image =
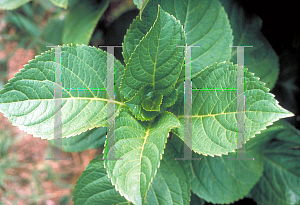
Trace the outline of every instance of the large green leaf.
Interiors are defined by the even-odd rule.
[[[12,10],[17,8],[27,3],[28,2],[32,1],[30,0],[1,0],[0,3],[0,9],[7,10]]]
[[[201,160],[192,160],[192,168],[194,177],[192,180],[192,191],[202,198],[206,201],[216,204],[228,204],[243,198],[247,195],[260,178],[263,172],[263,164],[261,156],[256,152],[246,152],[246,159],[249,156],[254,157],[254,160],[230,160],[236,158],[236,154],[232,153],[220,157],[200,156]],[[199,158],[198,154],[194,153],[193,158]]]
[[[105,164],[108,174],[116,188],[127,200],[131,201],[135,204],[143,204],[146,197],[147,191],[160,165],[160,160],[161,160],[168,134],[171,128],[179,126],[179,122],[174,116],[174,115],[168,112],[164,112],[149,122],[141,122],[137,120],[128,112],[124,111],[116,118],[115,125],[115,158],[122,158],[122,160],[106,160]],[[108,156],[111,156],[112,150],[114,149],[108,149]]]
[[[70,137],[96,127],[107,127],[106,119],[107,111],[106,85],[107,65],[107,53],[99,49],[82,45],[72,45],[69,47],[61,47],[62,90],[62,107],[61,111],[62,121],[62,137]],[[43,139],[52,139],[54,136],[54,115],[55,105],[54,100],[55,76],[55,65],[54,61],[55,53],[54,49],[38,56],[17,73],[0,92],[0,111],[16,126],[30,134]],[[119,85],[120,79],[124,69],[123,65],[115,59],[116,79],[116,89]],[[115,101],[115,111],[117,116],[121,107],[126,105],[119,101]],[[116,100],[121,99],[121,96],[116,92]]]
[[[108,6],[110,0],[104,0],[99,3],[97,0],[90,0],[88,1],[81,1],[73,7],[72,7],[67,15],[63,31],[62,40],[63,44],[68,44],[72,43],[77,44],[83,44],[88,45],[91,37],[96,26],[100,18]]]
[[[148,190],[145,205],[154,205],[169,204],[171,205],[176,204],[185,205],[189,205],[191,192],[190,191],[191,187],[190,174],[190,161],[177,160],[174,158],[180,158],[181,156],[179,152],[175,149],[171,142],[168,141],[161,161],[160,162],[160,166],[155,177]]]
[[[176,45],[185,45],[185,38],[183,29],[179,22],[172,16],[164,11],[159,6],[159,11],[157,15],[157,18],[150,30],[140,42],[134,51],[126,66],[125,73],[122,80],[121,92],[127,100],[131,100],[134,96],[144,85],[152,85],[152,90],[165,96],[169,95],[173,92],[175,84],[179,76],[184,57],[185,47],[176,47]]]
[[[50,49],[51,48],[45,46],[57,45],[61,45],[62,43],[61,36],[62,38],[62,31],[64,26],[65,18],[64,19],[60,18],[60,14],[56,14],[58,15],[54,15],[49,18],[46,25],[45,26],[42,30],[42,35],[41,37],[45,43],[39,45],[38,50],[39,48],[38,52],[41,53],[46,51]]]
[[[230,46],[232,45],[233,38],[227,15],[224,10],[219,1],[215,0],[152,0],[154,1],[149,1],[142,13],[141,20],[139,16],[135,19],[124,37],[123,50],[123,56],[126,63],[127,63],[133,52],[136,47],[151,27],[155,19],[157,12],[157,5],[159,4],[164,10],[172,15],[180,21],[184,28],[187,45],[200,45],[200,48],[193,48],[192,56],[193,60],[193,75],[215,62],[229,61],[231,57],[231,50]],[[176,44],[175,46],[184,45],[182,44]]]
[[[247,142],[246,147],[249,150],[255,150],[260,153],[263,154],[263,150],[265,149],[266,144],[268,144],[270,140],[273,140],[278,133],[282,131],[283,128],[284,130],[284,126],[282,122],[285,120],[281,119],[280,120],[275,122],[275,123],[264,130],[262,130],[260,134],[255,135],[255,138],[254,138]]]
[[[165,151],[160,162],[161,163],[147,193],[145,204],[153,205],[168,204],[189,204],[191,183],[188,173],[188,165],[187,161],[176,161],[174,157],[178,157],[178,152],[173,147],[171,143],[167,143]],[[107,176],[104,166],[104,161],[97,158],[91,161],[76,183],[73,195],[74,195],[73,200],[75,205],[80,204],[131,204],[115,190],[114,186],[112,186],[111,181]],[[99,158],[104,157],[101,154]]]
[[[259,204],[269,204],[280,205],[299,204],[300,202],[300,132],[292,126],[286,122],[282,121],[277,124],[283,126],[282,130],[276,133],[272,136],[275,140],[270,141],[263,151],[264,153],[264,170],[263,175],[260,180],[257,184],[251,191],[250,196]]]
[[[261,18],[254,14],[250,15],[236,2],[232,0],[221,0],[221,4],[222,3],[228,15],[233,32],[234,40],[234,46],[245,45],[250,45],[254,48],[245,48],[245,65],[249,70],[251,72],[255,73],[256,76],[260,77],[262,82],[265,82],[267,87],[271,89],[275,86],[279,71],[279,61],[278,57],[272,47],[268,41],[261,32],[262,22]],[[232,54],[231,62],[237,63],[236,48],[234,48]]]
[[[205,155],[217,155],[226,154],[229,152],[234,152],[236,145],[237,124],[236,119],[236,90],[223,90],[221,89],[236,88],[237,65],[230,63],[222,62],[224,63],[214,64],[198,73],[192,80],[193,89],[213,89],[211,90],[192,90],[192,141],[193,139],[192,147],[195,152]],[[272,93],[268,93],[270,90],[251,73],[246,71],[245,76],[245,141],[247,141],[256,134],[260,133],[260,130],[266,129],[266,127],[281,118],[293,116],[293,114],[279,106]],[[175,103],[177,107],[173,107],[174,113],[180,120],[182,126],[184,123],[184,102],[182,96],[183,90],[181,89],[178,99],[182,101]],[[184,139],[184,125],[177,129],[177,131],[181,138]]]
[[[106,139],[106,127],[102,127],[98,128],[95,128],[91,130],[87,130],[86,132],[80,134],[73,137],[67,138],[63,138],[62,140],[62,150],[65,152],[80,152],[87,149],[95,149],[99,148],[104,145],[104,143]],[[55,146],[60,149],[61,147],[59,147],[54,143],[54,139],[50,140],[49,139],[49,143]]]
[[[65,9],[67,9],[68,4],[68,0],[51,0],[52,3],[56,6],[61,7]]]
[[[255,158],[255,161],[231,160],[229,158],[236,158],[235,152],[228,155],[225,155],[221,157],[200,156],[193,152],[193,158],[201,158],[201,160],[192,160],[191,165],[192,171],[190,175],[192,179],[192,189],[191,204],[203,204],[207,201],[220,204],[229,203],[244,197],[251,189],[259,179],[263,171],[263,166],[261,152],[257,152],[260,147],[256,147],[256,149],[248,148],[248,142],[246,145],[246,158]],[[177,151],[181,153],[182,158],[184,155],[183,141],[174,132],[170,141],[176,148]],[[257,141],[256,137],[249,142]],[[254,144],[259,144],[259,141]]]
[[[103,158],[103,154],[102,154],[90,162],[85,169],[82,174],[77,181],[75,188],[74,186],[73,199],[74,205],[78,205],[87,204],[96,205],[100,204],[107,205],[112,205],[114,204],[119,205],[124,204],[129,205],[128,201],[118,193],[115,189],[107,175],[106,171],[104,167],[104,161],[97,158]]]

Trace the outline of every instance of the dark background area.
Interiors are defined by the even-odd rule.
[[[273,1],[265,4],[257,0],[240,0],[239,2],[247,12],[256,14],[263,20],[262,33],[268,40],[279,57],[280,69],[279,77],[275,86],[271,91],[279,102],[281,106],[294,113],[296,116],[285,119],[288,121],[298,129],[300,129],[300,119],[299,106],[300,102],[299,93],[300,81],[299,83],[300,71],[300,19],[299,4],[295,1]]]

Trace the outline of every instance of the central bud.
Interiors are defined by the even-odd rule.
[[[160,111],[160,106],[162,102],[163,96],[161,92],[160,91],[150,90],[149,90],[145,96],[142,103],[142,107],[147,111]]]

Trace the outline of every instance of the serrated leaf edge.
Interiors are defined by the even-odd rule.
[[[119,192],[121,196],[125,197],[126,201],[127,199],[128,201],[133,203],[132,201],[128,199],[128,195],[124,193],[118,188],[116,184],[113,183],[112,175],[111,177],[108,172],[108,167],[106,167],[106,163],[104,163],[104,167],[106,170],[107,175],[109,179],[110,179],[112,184],[115,188],[115,190]],[[159,168],[161,163],[160,162],[162,159],[162,157],[164,153],[165,148],[166,148],[167,139],[166,137],[166,141],[165,141],[163,150],[161,154],[160,153],[160,158],[157,169],[156,169],[153,177],[151,177],[150,182],[148,186],[147,191],[148,191],[151,184],[152,184],[153,180],[157,173],[157,171]],[[172,113],[167,111],[164,112],[172,115],[176,118],[176,119],[179,125],[179,126],[173,125],[175,126],[170,127],[170,128],[167,135],[168,135],[171,130],[175,127],[179,127],[180,126],[180,123],[176,116]],[[147,196],[147,194],[146,194],[144,199],[142,200],[145,200]],[[104,147],[106,144],[105,142],[105,144]],[[104,149],[105,151],[105,146]]]
[[[185,32],[183,26],[180,22],[180,21],[175,18],[172,14],[170,14],[162,9],[158,3],[158,9],[157,16],[153,24],[147,33],[142,38],[139,42],[139,43],[135,48],[131,54],[131,55],[128,60],[128,64],[127,62],[124,71],[124,73],[121,80],[120,89],[120,93],[123,94],[121,90],[122,84],[123,86],[123,82],[125,79],[125,71],[127,70],[127,66],[130,62],[132,58],[132,54],[136,51],[137,47],[139,47],[139,46],[143,40],[143,39],[147,37],[155,25],[158,19],[159,12],[159,8],[160,8],[166,13],[175,19],[175,22],[178,22],[184,34],[185,40],[186,42],[186,37]],[[179,76],[178,74],[178,78],[175,80],[173,85],[175,89],[175,86],[179,78]],[[128,32],[130,28],[128,29],[127,30],[126,35],[125,34],[124,41],[125,41],[126,36]],[[185,48],[184,54],[184,58],[185,60],[186,50]],[[134,20],[138,21],[138,15]],[[183,65],[183,60],[180,70],[181,70]],[[130,99],[125,99],[128,100],[132,100],[132,98]],[[122,47],[124,44],[125,43],[122,43]],[[131,25],[130,27],[133,25],[131,23]],[[184,46],[186,47],[186,45]],[[125,63],[125,60],[124,61]],[[179,73],[180,75],[180,72]]]
[[[248,71],[248,68],[245,68],[248,74],[251,74],[254,78],[258,80],[258,81],[258,83],[263,84],[264,88],[267,92],[266,93],[267,95],[271,95],[274,98],[276,105],[280,106],[281,108],[282,109],[289,112],[289,111],[279,105],[279,102],[275,99],[275,95],[271,93],[269,93],[270,89],[264,85],[266,84],[266,83],[259,81],[260,78],[254,75],[256,74],[253,73]],[[250,139],[255,137],[255,135],[260,134],[262,130],[266,130],[268,126],[273,125],[273,123],[281,119],[282,118],[278,118],[274,121],[269,123],[262,129],[257,132],[251,136],[250,136],[248,140],[245,141],[245,143],[248,141],[250,141]],[[196,153],[201,155],[214,157],[217,156],[228,155],[228,153],[232,153],[235,152],[236,149],[235,149],[232,151],[226,152],[219,155],[217,154],[213,155],[201,153],[194,150],[190,147],[189,148],[191,149]],[[230,62],[224,61],[223,62],[217,63],[215,63],[209,66],[205,67],[206,68],[202,70],[197,73],[196,73],[194,77],[196,77],[202,73],[203,72],[209,67],[215,64],[215,65],[220,64],[224,64],[228,63],[232,65],[237,65],[232,63],[234,62]],[[287,114],[283,116],[285,117],[290,117],[294,116],[294,114],[290,112],[292,114]],[[177,136],[180,136],[178,135],[180,134],[176,133]],[[179,137],[180,139],[182,138],[180,137]],[[183,117],[178,117],[181,118]]]
[[[12,78],[8,80],[8,83],[4,85],[3,89],[0,90],[0,91],[4,89],[10,84],[12,79],[14,78],[21,72],[24,72],[25,68],[26,65],[29,65],[30,62],[37,60],[37,58],[43,55],[43,54],[47,54],[55,52],[55,48],[51,47],[52,48],[48,50],[44,52],[43,52],[39,55],[35,55],[34,59],[29,60],[28,63],[23,65],[23,68],[19,70],[19,72],[15,73],[13,77]],[[15,124],[17,123],[12,122],[12,125],[19,128],[20,130],[29,134],[36,138],[51,140],[55,138],[43,138],[43,136],[41,135],[35,135],[32,133],[25,131],[25,129],[23,129],[27,126],[19,126]],[[91,46],[83,44],[76,44],[70,43],[72,44],[62,44],[61,46],[57,45],[60,47],[71,47],[75,48],[79,45],[80,46],[84,46],[99,50],[101,50],[105,53],[107,53],[107,52],[94,46]],[[114,103],[120,104],[120,105],[118,109],[120,110],[116,112],[115,117],[117,117],[120,113],[123,107],[128,107],[125,103],[117,101],[114,100]],[[91,130],[95,128],[104,127],[106,126],[97,126],[95,127],[89,128],[86,130],[82,132],[78,133],[74,135],[69,135],[62,138],[67,138],[77,136],[89,130]],[[6,116],[3,112],[4,117],[8,118],[7,115]],[[107,101],[108,100],[103,98],[103,101]],[[21,102],[19,101],[17,102],[13,102],[11,103],[16,103]],[[120,93],[121,95],[121,90]],[[69,98],[64,98],[67,99]],[[53,99],[48,99],[51,100]]]

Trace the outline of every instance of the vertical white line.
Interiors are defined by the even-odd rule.
[[[201,47],[199,46],[188,46],[186,47],[185,66],[185,70],[184,91],[184,105],[185,103],[184,112],[184,158],[174,158],[177,160],[200,160],[200,158],[192,158],[192,79],[192,66],[191,62],[192,56],[192,47]],[[182,46],[176,46],[179,47],[184,47]]]
[[[231,46],[233,47],[237,47],[237,92],[236,103],[237,113],[236,117],[237,121],[237,158],[228,158],[231,160],[254,160],[254,158],[245,158],[245,104],[244,75],[244,48],[247,47],[254,47],[252,46]]]
[[[62,118],[61,114],[62,104],[62,76],[61,61],[62,57],[61,48],[60,46],[46,46],[49,47],[55,47],[55,76],[54,97],[54,102],[55,106],[54,117],[54,145],[53,150],[54,154],[54,158],[46,158],[46,160],[71,160],[71,158],[62,158]],[[54,147],[55,147],[59,149],[55,151]]]
[[[237,50],[237,65],[238,63],[237,70],[237,102],[236,100],[237,106],[237,152],[238,158],[244,158],[245,150],[244,143],[245,145],[245,131],[244,129],[245,125],[244,96],[244,47],[238,45]]]
[[[189,159],[193,158],[192,157],[192,149],[191,151],[192,145],[192,115],[191,111],[192,107],[191,104],[192,96],[191,91],[192,93],[191,84],[191,53],[192,48],[191,46],[187,46],[186,52],[185,63],[185,100],[184,119],[184,141],[186,145],[185,147],[184,145],[184,158]]]
[[[107,46],[107,81],[106,85],[107,89],[107,148],[108,154],[107,159],[111,160],[115,159],[115,149],[114,145],[115,139],[114,131],[115,125],[114,100],[114,51],[114,47],[112,46]]]

